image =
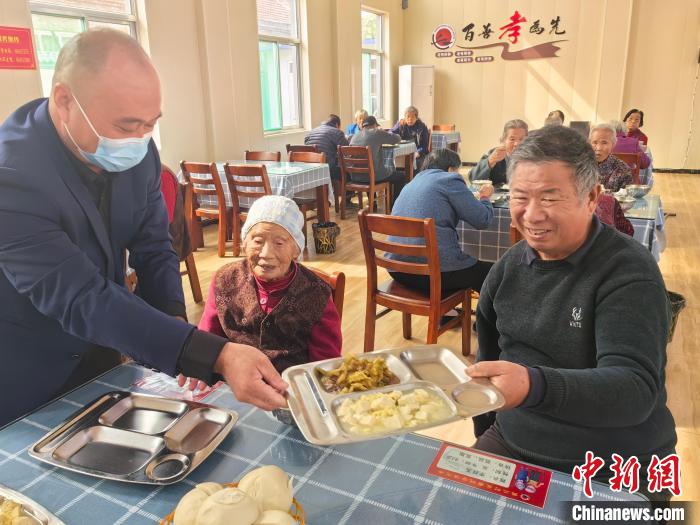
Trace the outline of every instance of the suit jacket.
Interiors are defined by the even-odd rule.
[[[94,202],[75,169],[49,117],[47,99],[39,99],[20,107],[0,126],[0,329],[0,383],[5,393],[0,399],[0,426],[56,397],[89,349],[96,345],[112,348],[170,374],[175,374],[180,351],[193,330],[192,326],[163,312],[176,303],[184,304],[178,259],[168,234],[168,220],[160,189],[160,160],[153,141],[143,162],[128,171],[104,174],[112,178],[111,211],[111,237],[107,231]],[[123,285],[125,248],[130,252],[129,264],[138,272],[141,297],[130,294]]]

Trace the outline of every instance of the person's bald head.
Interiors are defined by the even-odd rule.
[[[97,29],[78,34],[66,43],[59,54],[54,74],[52,91],[49,102],[49,110],[54,123],[65,144],[76,153],[74,142],[86,151],[94,152],[97,142],[97,134],[110,138],[140,137],[152,130],[161,113],[161,95],[158,75],[148,56],[136,40],[123,32],[111,29]],[[82,113],[81,106],[95,129],[94,133]],[[71,139],[66,132],[66,127],[70,131]]]

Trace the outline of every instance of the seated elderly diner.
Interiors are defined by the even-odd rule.
[[[440,259],[441,281],[442,290],[451,290],[469,287],[478,292],[493,263],[478,260],[461,250],[456,228],[461,219],[477,229],[486,229],[491,222],[494,214],[492,205],[489,199],[494,190],[492,185],[485,185],[481,189],[477,200],[458,171],[461,164],[460,155],[449,149],[433,150],[425,159],[422,169],[410,183],[406,185],[394,205],[392,215],[419,219],[434,218]],[[390,272],[391,277],[406,286],[425,292],[429,292],[429,276]],[[424,243],[421,238],[390,237],[391,241],[413,244]],[[411,257],[390,254],[389,257],[411,262]]]
[[[610,124],[615,129],[616,135],[616,142],[612,150],[612,153],[633,153],[639,155],[639,166],[642,170],[648,168],[652,161],[646,151],[646,146],[640,143],[636,138],[627,136],[625,130],[625,125],[620,121],[611,121]]]
[[[415,141],[419,161],[427,155],[429,147],[429,138],[430,132],[427,126],[420,119],[418,115],[418,109],[413,106],[408,106],[404,112],[404,118],[397,121],[395,125],[391,128],[390,132],[397,134],[404,140],[408,140]]]
[[[494,185],[501,185],[506,183],[506,171],[509,158],[516,147],[521,143],[528,133],[528,125],[522,120],[516,118],[505,123],[500,140],[500,145],[493,148],[484,154],[476,166],[474,166],[470,172],[470,176],[471,180],[491,180]]]
[[[295,202],[283,196],[265,196],[255,201],[251,207],[241,233],[245,258],[222,267],[216,273],[213,279],[199,328],[237,341],[256,345],[280,372],[293,365],[340,356],[342,343],[340,319],[332,299],[330,287],[312,272],[296,261],[303,249],[305,241],[302,230],[304,219]]]
[[[326,155],[326,160],[329,166],[330,175],[333,180],[339,180],[341,175],[340,168],[338,163],[337,150],[338,146],[348,146],[348,141],[341,128],[341,120],[336,114],[330,114],[328,118],[317,127],[311,130],[304,139],[305,145],[315,146]]]
[[[364,120],[368,118],[368,113],[365,109],[360,109],[355,112],[354,117],[354,122],[346,127],[346,137],[351,137],[358,133],[362,130],[362,124]]]
[[[589,140],[595,155],[595,159],[598,164],[599,176],[599,181],[606,189],[616,192],[633,182],[632,172],[629,166],[624,162],[611,154],[617,140],[614,128],[609,124],[598,124],[591,128]]]
[[[646,148],[648,142],[648,138],[640,129],[644,124],[644,112],[638,109],[634,108],[626,113],[623,119],[623,121],[626,127],[626,136],[630,137],[642,142]]]
[[[510,210],[512,222],[524,237],[495,263],[481,290],[477,311],[478,349],[477,363],[466,370],[472,378],[489,378],[506,397],[506,405],[496,413],[494,422],[480,416],[474,427],[480,435],[474,448],[566,472],[585,461],[586,451],[607,459],[614,453],[626,458],[637,457],[644,473],[654,458],[674,453],[676,438],[674,418],[667,406],[665,382],[666,351],[671,313],[663,278],[650,252],[629,236],[619,234],[599,221],[594,213],[600,189],[596,159],[589,144],[574,129],[552,125],[531,133],[514,153],[508,170],[511,190]],[[639,490],[652,500],[669,499],[671,491],[649,493],[644,483]],[[606,483],[611,471],[602,468],[595,479]]]

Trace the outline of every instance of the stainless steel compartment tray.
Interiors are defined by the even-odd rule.
[[[65,469],[100,478],[136,483],[164,485],[179,481],[189,474],[216,448],[232,429],[238,418],[235,412],[195,402],[174,400],[161,397],[120,391],[115,391],[103,395],[74,414],[29,448],[29,454],[36,459]]]
[[[59,519],[45,508],[26,496],[3,485],[0,485],[0,505],[7,499],[11,500],[23,506],[22,516],[28,518],[37,525],[64,525],[64,522]]]
[[[368,359],[385,357],[388,368],[397,375],[401,383],[373,390],[348,394],[333,393],[325,390],[316,373],[317,367],[327,370],[335,368],[343,362],[343,357],[320,362],[303,364],[285,370],[282,375],[290,386],[288,403],[291,412],[299,428],[309,442],[326,445],[352,442],[378,438],[419,430],[495,410],[503,405],[504,400],[500,392],[488,381],[472,380],[464,371],[467,365],[448,349],[437,345],[423,345],[413,347],[383,350],[358,356]],[[347,396],[356,397],[367,393],[415,388],[420,386],[435,389],[442,395],[453,413],[449,418],[423,426],[398,430],[381,434],[360,435],[346,433],[333,409]]]

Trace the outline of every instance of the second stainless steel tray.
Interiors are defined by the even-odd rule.
[[[73,415],[29,448],[29,454],[39,460],[69,470],[97,477],[135,483],[162,485],[174,483],[184,478],[212,452],[230,432],[239,417],[235,412],[199,403],[120,391],[115,391],[101,396]]]
[[[344,358],[339,358],[291,367],[283,372],[283,377],[290,386],[288,403],[291,412],[300,430],[308,441],[317,444],[329,445],[374,439],[423,429],[491,411],[501,407],[505,403],[502,394],[488,381],[471,379],[465,372],[466,365],[449,349],[435,345],[422,345],[413,347],[385,350],[363,354],[359,357],[369,359],[384,358],[388,368],[399,378],[399,384],[359,393],[342,394],[327,391],[318,379],[317,369],[331,370],[342,364]],[[449,416],[428,424],[377,434],[360,435],[347,432],[334,410],[344,399],[361,396],[366,393],[416,389],[425,388],[439,393],[450,412]]]
[[[59,519],[45,508],[33,500],[26,496],[3,485],[0,485],[0,505],[4,503],[7,499],[22,506],[20,514],[21,517],[36,525],[64,525],[64,522]]]

